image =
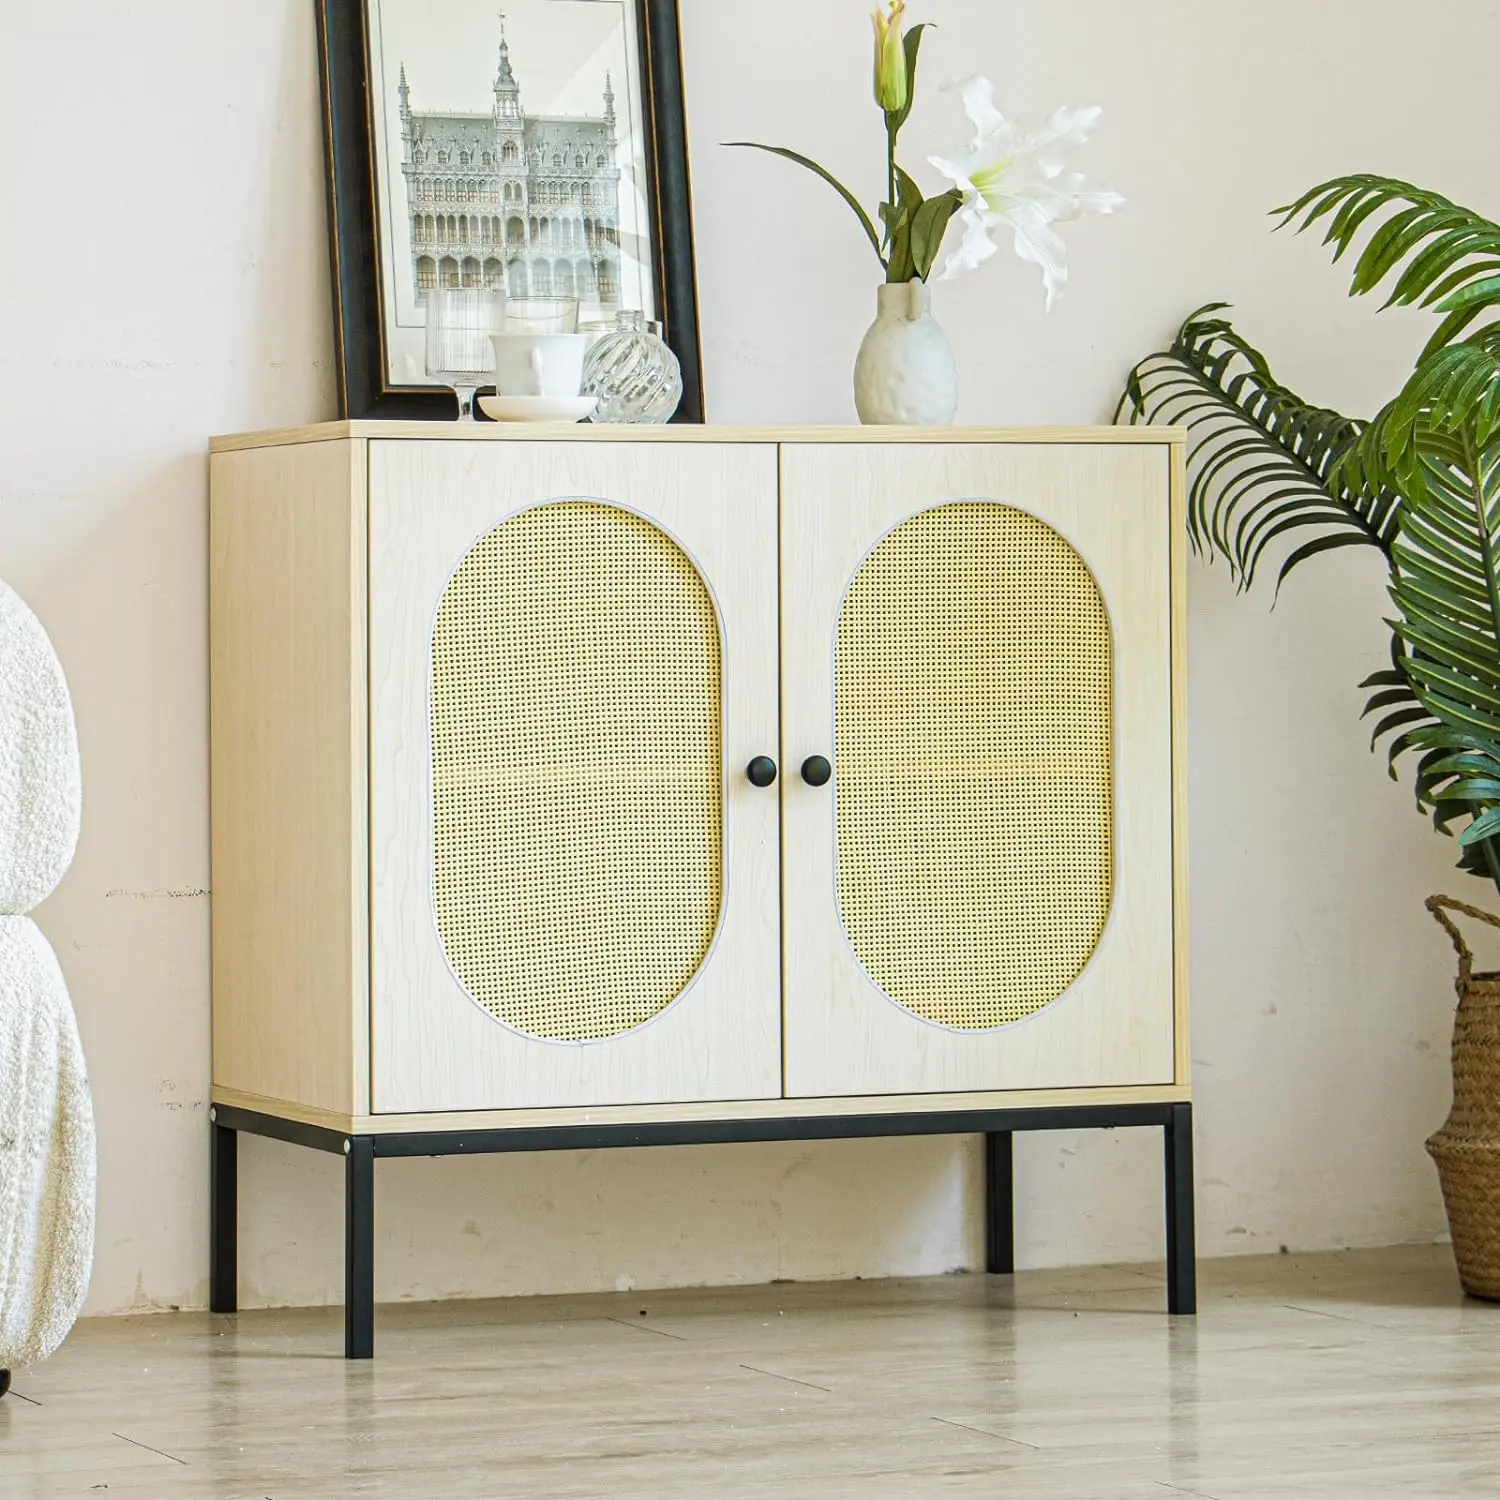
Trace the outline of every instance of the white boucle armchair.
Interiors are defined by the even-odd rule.
[[[0,1397],[9,1386],[9,1370],[45,1359],[60,1345],[78,1315],[89,1280],[93,1250],[96,1166],[94,1127],[86,1071],[71,1001],[54,952],[28,914],[57,886],[71,862],[78,838],[81,805],[80,770],[73,711],[62,669],[42,625],[13,591],[0,582]]]

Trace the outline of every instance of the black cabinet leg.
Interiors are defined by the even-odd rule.
[[[993,1275],[1009,1275],[1014,1273],[1014,1209],[1013,1132],[988,1132],[985,1137],[985,1185],[986,1273]]]
[[[237,1132],[218,1123],[215,1111],[211,1113],[210,1163],[210,1310],[215,1313],[231,1314],[237,1312],[237,1203],[238,1199]]]
[[[1165,1170],[1168,1310],[1174,1314],[1195,1314],[1197,1310],[1196,1281],[1192,1104],[1180,1103],[1171,1106],[1171,1118],[1165,1129]]]
[[[346,1359],[369,1359],[373,1357],[374,1273],[374,1223],[373,1206],[374,1172],[373,1138],[355,1136],[346,1141],[346,1247],[345,1323]]]

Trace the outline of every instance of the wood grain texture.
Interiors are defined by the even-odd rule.
[[[368,1110],[368,895],[366,848],[365,443],[357,440],[215,455],[211,464],[210,567],[213,1068],[216,1085],[351,1114]]]
[[[268,1097],[216,1084],[211,1091],[211,1104],[242,1109],[284,1120],[344,1133],[354,1133],[358,1121],[370,1119],[367,1115],[303,1105],[293,1101]]]
[[[215,437],[210,441],[213,452],[336,441],[351,438],[448,442],[545,442],[679,444],[769,443],[942,444],[1100,444],[1128,446],[1186,445],[1185,429],[1149,426],[1044,427],[1040,428],[787,426],[745,427],[688,424],[661,426],[590,424],[533,424],[382,421],[360,420]]]
[[[1091,963],[1063,996],[1029,1020],[988,1032],[954,1032],[923,1021],[877,990],[853,954],[842,930],[835,891],[834,786],[816,789],[789,775],[784,796],[783,856],[788,874],[784,915],[786,1092],[794,1097],[1160,1084],[1174,1082],[1172,899],[1171,555],[1170,445],[955,445],[936,442],[926,445],[789,446],[782,450],[783,763],[792,768],[811,754],[832,755],[832,639],[845,589],[874,543],[912,513],[946,501],[985,498],[1017,506],[1055,527],[1093,570],[1112,621],[1115,657],[1115,880],[1113,909]]]
[[[375,1367],[351,1370],[337,1358],[337,1308],[90,1320],[0,1405],[0,1487],[10,1500],[107,1492],[107,1500],[348,1500],[494,1500],[501,1495],[537,1500],[767,1500],[1388,1500],[1495,1496],[1500,1437],[1487,1417],[1500,1397],[1490,1307],[1463,1301],[1446,1246],[1225,1260],[1203,1264],[1200,1315],[1190,1326],[1163,1319],[1160,1264],[1021,1271],[1015,1278],[967,1276],[381,1306]]]
[[[743,774],[748,761],[776,745],[776,453],[766,445],[412,443],[393,440],[371,444],[371,597],[374,1111],[431,1111],[757,1097],[780,1094],[777,791],[754,789]],[[603,1042],[582,1045],[541,1041],[507,1029],[477,1005],[455,980],[434,929],[429,700],[433,616],[452,572],[478,538],[518,510],[561,498],[591,498],[622,506],[660,525],[695,561],[717,602],[723,632],[724,904],[717,940],[695,982],[672,1007],[644,1027]]]
[[[1186,445],[1176,442],[1171,451],[1171,568],[1173,835],[1173,912],[1175,1019],[1175,1081],[1186,1088],[1191,1082],[1189,854],[1188,799],[1188,645],[1187,641],[1189,537],[1187,523],[1188,483]]]
[[[357,1115],[315,1109],[219,1087],[213,1088],[213,1102],[342,1132],[374,1135],[409,1132],[480,1130],[596,1124],[634,1125],[673,1122],[782,1119],[818,1119],[875,1113],[933,1113],[961,1109],[1043,1109],[1088,1106],[1145,1105],[1192,1101],[1188,1088],[1172,1085],[1137,1087],[796,1099],[785,1098],[635,1105]]]
[[[475,1110],[497,1123],[616,1106],[628,1110],[670,1099],[712,1118],[712,1101],[769,1097],[756,1107],[780,1111],[781,1080],[760,1054],[776,1050],[776,803],[786,797],[788,934],[786,1065],[795,1071],[812,1055],[823,1072],[791,1078],[792,1092],[818,1093],[831,1108],[916,1107],[922,1096],[1053,1100],[1056,1088],[1147,1085],[1147,1098],[1185,1097],[1188,1078],[1185,815],[1183,446],[1175,432],[1092,429],[1081,442],[1064,433],[995,435],[836,430],[837,443],[814,443],[807,428],[782,450],[792,492],[786,507],[787,700],[778,791],[758,794],[743,781],[743,762],[776,744],[775,449],[663,435],[655,448],[598,445],[609,429],[568,429],[568,441],[497,447],[491,439],[413,443],[402,436],[373,450],[406,488],[380,543],[387,653],[374,668],[388,697],[378,733],[387,819],[405,853],[392,864],[387,842],[375,847],[401,881],[387,888],[375,945],[386,952],[388,992],[409,1007],[408,1091],[371,1104],[367,972],[371,892],[366,877],[365,444],[350,432],[397,433],[397,423],[326,424],[282,448],[227,447],[213,458],[215,1006],[215,1085],[226,1094],[354,1122],[390,1108],[409,1121]],[[935,478],[953,497],[1030,484],[1035,504],[1096,566],[1122,644],[1171,637],[1172,723],[1164,730],[1157,677],[1121,669],[1119,780],[1135,765],[1166,765],[1176,829],[1170,864],[1174,1022],[1137,987],[1096,1025],[1084,1002],[1103,958],[1148,967],[1161,953],[1125,935],[1119,901],[1099,956],[1071,993],[1034,1021],[987,1035],[941,1032],[884,1001],[865,1010],[831,896],[831,839],[807,841],[813,793],[787,771],[825,740],[801,640],[833,628],[834,583]],[[704,567],[725,621],[729,858],[743,864],[746,891],[726,908],[749,925],[725,928],[710,959],[735,993],[703,1034],[684,1022],[688,1001],[608,1051],[534,1042],[502,1029],[462,995],[445,1061],[421,1057],[422,992],[401,967],[427,945],[426,984],[456,988],[435,941],[418,853],[426,748],[426,640],[446,569],[511,506],[554,493],[610,495],[662,523]],[[808,935],[844,967],[841,1020],[826,1013],[833,971],[807,988]],[[1161,831],[1160,806],[1126,791],[1119,804],[1122,849],[1144,846],[1125,824]],[[664,1074],[625,1055],[663,1029]],[[1156,507],[1171,541],[1141,523]]]

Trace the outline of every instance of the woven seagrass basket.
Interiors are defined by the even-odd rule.
[[[1500,973],[1474,973],[1472,951],[1448,913],[1455,912],[1499,928],[1500,918],[1451,898],[1433,896],[1425,904],[1453,940],[1458,956],[1457,1002],[1452,1045],[1453,1106],[1447,1121],[1426,1143],[1439,1172],[1459,1275],[1465,1291],[1476,1297],[1500,1301]]]

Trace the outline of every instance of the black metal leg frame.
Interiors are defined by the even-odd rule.
[[[1172,1103],[924,1113],[535,1127],[506,1129],[349,1135],[239,1108],[215,1105],[211,1118],[211,1309],[218,1314],[237,1311],[237,1133],[261,1135],[345,1156],[345,1352],[348,1359],[372,1358],[374,1323],[374,1165],[377,1158],[434,1156],[646,1146],[915,1135],[981,1134],[985,1135],[986,1271],[1006,1275],[1014,1270],[1013,1135],[1018,1131],[1160,1126],[1165,1140],[1167,1295],[1169,1313],[1190,1315],[1196,1311],[1192,1109],[1189,1103]]]

